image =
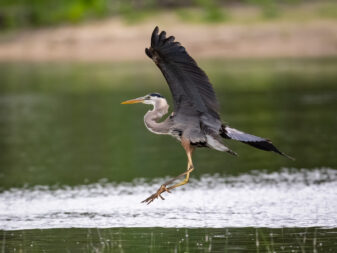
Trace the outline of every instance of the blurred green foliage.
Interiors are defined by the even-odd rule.
[[[70,22],[75,23],[88,18],[103,16],[107,14],[107,2],[104,0],[34,0],[20,0],[16,1],[6,0],[2,0],[0,7],[0,28],[8,28],[28,26],[33,26],[50,25],[65,22]]]
[[[0,0],[0,29],[18,28],[25,27],[35,27],[47,25],[53,25],[61,23],[76,23],[89,19],[120,15],[126,20],[130,22],[138,21],[158,11],[165,10],[175,10],[179,17],[188,20],[206,22],[219,22],[228,20],[229,16],[226,9],[231,6],[258,6],[264,18],[273,18],[279,16],[281,12],[280,6],[285,5],[294,5],[305,2],[304,0],[281,0],[283,1],[270,0],[169,0],[71,0]],[[336,8],[329,8],[321,11],[322,15],[336,16]],[[190,7],[199,10],[193,13],[189,12]],[[312,0],[309,2],[321,2],[318,0]]]

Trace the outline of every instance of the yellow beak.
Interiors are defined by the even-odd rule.
[[[131,104],[140,103],[144,101],[144,98],[135,98],[137,99],[133,99],[122,102],[121,104]]]

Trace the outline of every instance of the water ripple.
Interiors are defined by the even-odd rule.
[[[42,186],[20,189],[11,189],[0,194],[0,229],[10,230],[44,228],[95,227],[208,227],[310,227],[314,226],[337,227],[337,171],[329,168],[318,168],[313,170],[299,169],[284,169],[279,172],[269,173],[255,172],[238,176],[203,175],[199,180],[193,179],[188,186],[176,190],[171,194],[164,194],[165,201],[157,200],[149,206],[139,203],[157,188],[166,179],[160,178],[147,183],[143,178],[130,183],[117,184],[104,182],[94,184],[71,187],[64,186],[59,188]]]

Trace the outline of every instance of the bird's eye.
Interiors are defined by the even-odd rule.
[[[146,99],[149,100],[152,98],[150,96],[146,96]]]

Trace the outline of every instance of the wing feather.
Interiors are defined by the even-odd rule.
[[[228,126],[223,126],[221,135],[225,138],[230,139],[236,140],[262,150],[268,151],[272,151],[288,158],[292,160],[294,160],[295,159],[291,157],[277,149],[270,140],[260,137],[252,135],[230,127]]]
[[[159,30],[157,26],[153,32],[151,38],[151,47],[145,49],[146,54],[155,62],[163,74],[168,84],[173,97],[175,111],[183,112],[186,114],[205,113],[209,113],[217,119],[219,119],[218,108],[218,103],[212,86],[207,76],[204,71],[200,69],[198,65],[179,42],[174,42],[175,38],[172,36],[166,38],[166,34],[164,31],[158,34]]]

